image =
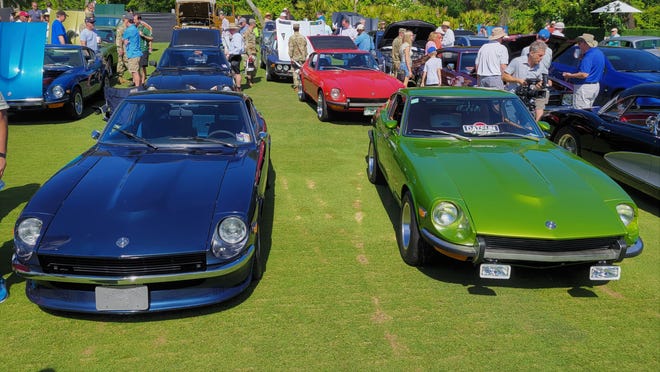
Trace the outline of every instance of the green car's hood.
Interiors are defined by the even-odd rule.
[[[616,204],[623,201],[633,204],[625,192],[614,182],[597,169],[546,140],[542,140],[538,143],[529,140],[477,139],[469,143],[461,141],[408,140],[401,145],[417,172],[410,177],[417,180],[416,194],[423,198],[417,202],[430,209],[434,200],[445,199],[458,201],[463,200],[478,234],[556,239],[583,238],[591,236],[625,235],[625,230],[616,212]],[[545,227],[548,220],[556,224],[555,230]]]

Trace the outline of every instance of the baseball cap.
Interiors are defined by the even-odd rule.
[[[565,27],[564,23],[562,22],[559,22],[555,23],[555,28],[558,29],[564,29]]]
[[[29,15],[28,13],[24,11],[20,11],[19,14],[19,16],[28,17]]]
[[[549,39],[551,35],[549,31],[550,30],[548,30],[544,28],[539,31],[537,35],[538,35],[539,38],[544,39]]]
[[[85,23],[95,23],[95,18],[93,17],[89,17],[85,18]]]
[[[437,51],[437,48],[432,46],[428,48],[427,53],[429,54]]]
[[[356,28],[358,30],[364,30],[365,28],[363,24],[358,24]]]
[[[127,13],[123,15],[123,19],[129,20],[133,20],[133,15],[129,13]]]
[[[63,16],[68,16],[66,12],[62,10],[58,10],[56,13],[56,16],[60,16],[65,15]]]

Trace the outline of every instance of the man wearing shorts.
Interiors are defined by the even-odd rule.
[[[241,55],[243,54],[244,50],[244,43],[242,35],[238,32],[239,28],[235,23],[231,23],[229,27],[230,37],[230,41],[229,45],[227,49],[227,55],[230,62],[235,84],[235,91],[241,91],[241,78],[240,67],[242,59]]]
[[[128,70],[132,75],[135,86],[141,86],[144,82],[141,78],[139,70],[140,68],[139,64],[142,53],[140,46],[140,36],[132,15],[126,15],[128,23],[128,26],[123,34],[124,49],[128,63]]]
[[[143,82],[143,85],[146,81],[147,72],[146,71],[148,64],[151,46],[151,42],[153,41],[152,30],[143,22],[140,14],[134,14],[134,22],[138,30],[140,38],[140,47],[142,54],[139,61],[139,70],[142,84]]]

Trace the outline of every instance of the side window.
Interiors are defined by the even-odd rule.
[[[315,68],[317,64],[318,58],[318,54],[314,54],[310,60],[310,62],[309,64],[311,68]]]
[[[255,129],[256,133],[254,134],[257,134],[263,130],[262,126],[257,117],[257,115],[254,107],[251,101],[247,99],[246,103],[246,107],[248,111],[250,118],[250,119],[254,124],[255,122]]]
[[[396,94],[396,97],[394,99],[393,104],[390,109],[389,114],[389,119],[398,121],[397,122],[397,126],[399,126],[400,128],[404,105],[404,100],[401,94]]]

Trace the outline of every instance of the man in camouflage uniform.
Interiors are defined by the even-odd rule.
[[[120,84],[124,84],[128,81],[122,77],[127,68],[128,61],[126,56],[124,50],[123,34],[128,24],[128,19],[126,14],[122,19],[122,21],[117,27],[116,32],[116,36],[115,40],[117,48],[118,58],[116,71],[118,78]]]
[[[248,27],[243,35],[245,46],[245,51],[247,55],[245,67],[246,75],[246,79],[250,87],[253,85],[253,79],[256,74],[256,61],[257,55],[256,36],[254,30],[256,26],[256,22],[254,19],[250,19],[248,23]]]
[[[307,40],[299,31],[299,24],[295,23],[293,26],[294,34],[289,38],[288,45],[288,53],[291,60],[291,64],[293,72],[293,88],[297,89],[299,82],[299,71],[307,56]]]
[[[400,48],[402,44],[403,40],[404,33],[406,32],[406,29],[400,27],[398,36],[393,40],[391,54],[392,58],[392,62],[391,71],[392,75],[396,77],[400,66],[401,61],[400,56]]]

